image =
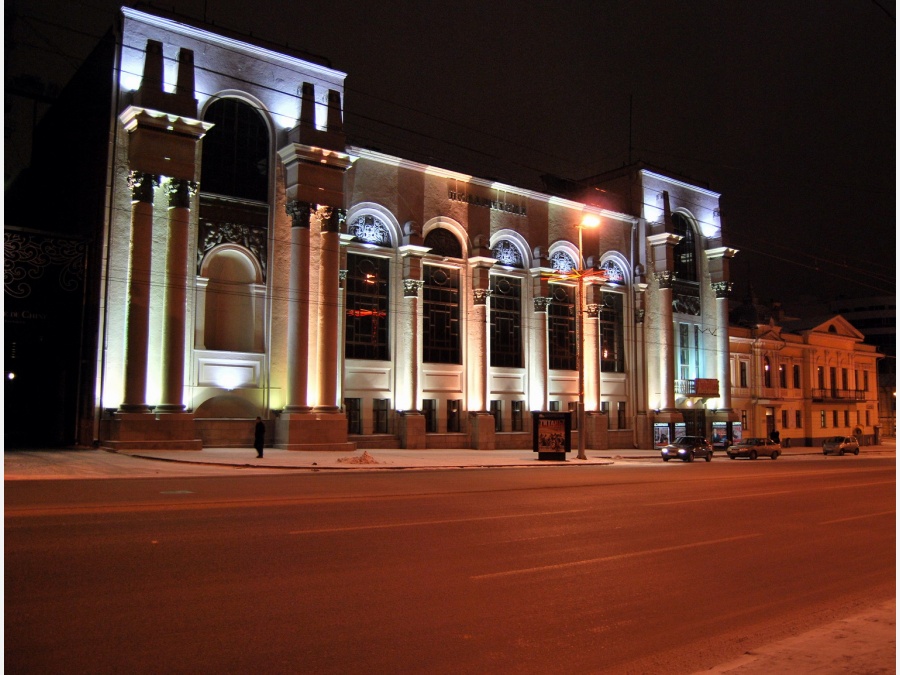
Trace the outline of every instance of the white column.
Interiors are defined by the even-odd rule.
[[[159,181],[158,177],[150,174],[133,171],[129,177],[132,199],[131,238],[129,260],[128,304],[127,308],[124,399],[119,409],[124,412],[149,412],[146,400],[149,331],[153,206],[153,192]]]
[[[470,347],[468,351],[469,370],[469,412],[485,412],[489,410],[488,373],[488,353],[487,297],[491,294],[489,290],[475,288],[473,292],[473,304],[471,314],[472,325]]]
[[[718,408],[722,410],[731,410],[731,386],[730,349],[728,333],[728,299],[732,285],[731,282],[715,282],[713,286],[716,296],[717,331],[716,335],[717,355],[717,371],[719,383],[719,403]]]
[[[675,400],[675,346],[672,301],[672,285],[674,278],[671,272],[660,272],[655,275],[660,287],[660,321],[661,325],[660,336],[661,409],[665,411],[676,411]]]
[[[416,279],[403,279],[403,304],[401,308],[402,314],[398,323],[400,329],[398,337],[397,388],[396,409],[402,411],[412,411],[419,410],[419,369],[420,365],[419,342],[419,328],[420,322],[418,294],[423,285],[423,281]]]
[[[197,183],[181,179],[171,179],[165,186],[169,202],[164,304],[163,335],[162,400],[156,410],[164,412],[180,412],[184,410],[184,383],[186,308],[189,257],[190,207],[192,199],[197,191]]]
[[[550,297],[536,297],[533,301],[534,305],[533,322],[533,333],[531,341],[530,361],[531,361],[529,390],[530,395],[529,405],[531,410],[546,411],[548,407],[548,385],[547,324],[547,307],[550,302]]]
[[[583,360],[584,374],[584,395],[585,411],[600,411],[600,372],[598,320],[599,304],[590,303],[585,306],[586,314],[583,326],[584,330],[582,347],[584,356]]]
[[[318,347],[318,402],[315,409],[321,412],[339,412],[337,397],[339,372],[338,351],[342,343],[339,332],[339,284],[340,246],[339,223],[343,216],[342,210],[329,207],[320,207],[319,213],[322,223],[320,272],[319,316],[317,337]]]
[[[285,412],[309,412],[308,393],[309,355],[308,350],[309,320],[310,215],[311,204],[295,201],[288,204],[285,209],[292,218],[288,299],[287,353],[287,386]]]

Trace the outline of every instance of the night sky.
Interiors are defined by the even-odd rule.
[[[322,56],[346,74],[345,126],[350,143],[539,191],[542,173],[576,180],[639,160],[721,193],[725,243],[740,250],[733,269],[736,297],[743,297],[750,282],[761,301],[780,300],[792,314],[812,314],[818,302],[843,296],[894,295],[896,260],[895,205],[896,39],[895,2],[888,0],[574,0],[567,3],[458,0],[452,3],[324,0],[239,2],[181,0],[161,6],[229,29]],[[100,0],[73,1],[18,0],[18,19],[11,23],[7,1],[6,76],[25,73],[62,86],[112,20],[117,3]],[[10,150],[20,119],[6,113],[7,175],[18,156]]]

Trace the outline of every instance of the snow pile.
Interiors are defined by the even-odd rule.
[[[366,451],[365,451],[359,456],[351,456],[338,458],[337,461],[341,463],[360,464],[377,464],[378,462],[375,458]]]

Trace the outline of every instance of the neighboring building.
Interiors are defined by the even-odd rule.
[[[831,311],[840,314],[864,335],[866,343],[875,345],[884,357],[878,362],[878,395],[880,415],[880,423],[883,435],[896,437],[896,296],[875,296],[849,299],[845,298],[832,301],[830,305]]]
[[[807,321],[791,320],[790,329],[777,325],[775,316],[751,297],[732,312],[730,339],[733,403],[744,436],[766,436],[777,429],[783,442],[804,445],[819,445],[828,436],[854,434],[865,444],[880,443],[880,435],[876,381],[877,363],[881,357],[876,348],[863,342],[863,335],[840,315]]]
[[[269,443],[287,449],[378,447],[495,449],[532,447],[531,411],[575,410],[582,397],[586,412],[582,433],[587,447],[651,447],[679,433],[731,434],[745,403],[733,404],[728,319],[729,262],[737,252],[723,244],[718,193],[642,165],[588,179],[589,191],[557,185],[546,195],[348,145],[341,124],[345,74],[301,55],[249,43],[184,22],[123,7],[120,26],[102,43],[58,108],[47,113],[34,167],[13,192],[7,218],[52,233],[59,219],[34,208],[58,173],[58,135],[74,136],[79,151],[66,156],[66,166],[79,180],[62,181],[56,197],[79,212],[64,221],[74,238],[86,242],[83,322],[72,440],[118,448],[250,445],[256,415],[268,420]]]

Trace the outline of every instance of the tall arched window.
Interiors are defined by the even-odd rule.
[[[209,280],[200,306],[205,308],[198,320],[198,328],[202,324],[202,335],[198,336],[206,349],[228,351],[262,353],[265,349],[265,301],[261,290],[265,282],[268,252],[269,208],[268,204],[270,147],[268,126],[259,111],[248,103],[232,98],[223,98],[212,102],[205,112],[204,120],[215,124],[203,139],[200,180],[197,272]]]
[[[268,198],[269,136],[266,124],[259,112],[249,104],[232,98],[224,98],[216,101],[208,107],[204,119],[215,124],[203,139],[201,190],[205,192],[263,202]]]
[[[686,216],[680,213],[674,213],[672,217],[674,232],[682,237],[681,241],[674,247],[674,269],[677,279],[683,281],[698,281],[697,267],[696,244],[693,227]]]

